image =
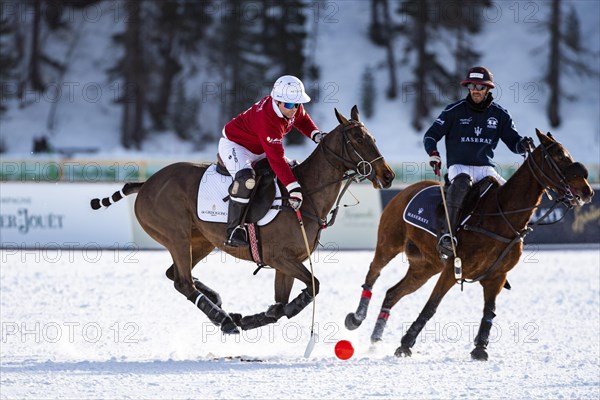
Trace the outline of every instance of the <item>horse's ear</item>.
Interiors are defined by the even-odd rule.
[[[548,135],[544,134],[543,132],[536,128],[536,134],[538,137],[541,143],[547,146],[553,142],[555,141],[552,136],[552,135],[548,133]]]
[[[345,126],[349,124],[349,122],[341,113],[340,114],[336,108],[334,108],[336,117],[340,124],[344,125]]]
[[[356,121],[360,121],[358,108],[356,107],[358,106],[354,105],[351,110],[351,119]]]

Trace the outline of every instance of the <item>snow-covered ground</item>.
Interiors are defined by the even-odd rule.
[[[343,326],[344,315],[355,309],[372,252],[344,252],[320,251],[314,256],[316,273],[322,289],[316,304],[319,340],[310,359],[303,358],[310,332],[310,307],[292,320],[282,319],[279,324],[225,338],[192,303],[176,292],[163,272],[172,263],[166,251],[131,252],[123,251],[1,251],[2,265],[0,271],[1,353],[0,398],[12,398],[454,398],[600,398],[600,254],[599,249],[555,251],[529,248],[509,278],[514,289],[500,293],[487,363],[471,361],[469,354],[483,307],[480,285],[467,285],[462,293],[458,287],[450,291],[414,346],[412,358],[397,358],[392,355],[408,325],[416,318],[431,291],[435,278],[417,293],[402,300],[392,312],[383,343],[373,349],[368,340],[385,291],[402,277],[407,267],[401,255],[384,270],[376,286],[369,315],[361,328],[350,333]],[[195,275],[220,292],[226,310],[246,314],[262,311],[272,302],[273,271],[265,270],[253,277],[254,266],[217,251],[195,268]],[[341,339],[351,340],[357,352],[348,362],[334,358],[334,344]],[[302,288],[296,284],[293,296]]]

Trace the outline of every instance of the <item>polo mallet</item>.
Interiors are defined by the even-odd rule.
[[[440,177],[440,185],[439,185],[442,198],[443,205],[447,224],[450,236],[451,243],[454,259],[454,275],[456,280],[460,280],[462,277],[462,263],[461,258],[457,256],[456,249],[454,242],[454,239],[452,235],[453,230],[450,222],[448,210],[443,187],[441,180],[441,176],[439,169],[435,169],[435,172],[438,177]]]
[[[315,345],[318,338],[314,331],[315,319],[316,303],[315,282],[314,273],[308,241],[301,214],[299,208],[296,213],[298,220],[302,233],[309,261],[312,281],[312,288],[313,304],[312,311],[311,332],[310,339],[308,344],[304,353],[304,357],[306,358],[310,357]]]

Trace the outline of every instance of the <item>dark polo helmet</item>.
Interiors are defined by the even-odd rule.
[[[466,78],[459,83],[463,86],[465,86],[470,83],[477,84],[483,84],[491,88],[495,88],[493,81],[493,75],[487,68],[480,66],[469,68]]]

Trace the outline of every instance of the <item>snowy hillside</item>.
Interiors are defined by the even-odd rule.
[[[199,153],[191,143],[182,142],[173,134],[154,135],[146,142],[142,152],[125,150],[120,146],[119,133],[121,109],[112,102],[122,88],[107,79],[104,73],[121,51],[111,43],[110,35],[123,29],[121,20],[116,22],[107,13],[95,22],[80,25],[79,41],[73,56],[73,66],[63,80],[42,96],[28,92],[27,99],[32,105],[21,108],[16,100],[9,103],[10,109],[1,121],[1,136],[7,151],[3,158],[12,160],[31,157],[32,138],[46,134],[55,148],[76,147],[98,149],[92,157],[102,159],[213,160],[217,144],[210,144]],[[498,102],[510,111],[521,134],[532,136],[536,127],[544,131],[550,130],[545,114],[546,96],[540,79],[548,61],[545,55],[532,56],[532,50],[547,41],[547,35],[539,29],[540,21],[546,19],[549,6],[542,2],[495,2],[485,15],[486,23],[483,33],[477,40],[475,48],[483,54],[481,63],[493,71],[498,87],[494,94]],[[368,41],[367,34],[370,3],[362,1],[327,2],[307,19],[307,23],[318,32],[316,58],[321,67],[321,81],[306,86],[315,99],[310,108],[313,118],[324,131],[335,127],[334,107],[348,116],[353,104],[360,104],[361,76],[366,66],[377,67],[384,64],[385,54],[383,49],[375,47]],[[411,67],[399,66],[399,98],[391,101],[384,96],[388,73],[381,67],[376,72],[376,111],[373,117],[365,121],[388,160],[394,163],[422,162],[426,157],[421,145],[422,132],[415,132],[410,125],[412,106]],[[570,77],[563,83],[569,94],[575,95],[576,102],[562,102],[563,125],[552,132],[570,151],[575,158],[586,163],[598,164],[600,151],[600,84],[598,80]],[[597,52],[600,48],[600,29],[597,22],[600,14],[600,3],[595,1],[572,1],[580,17],[585,44]],[[209,92],[201,74],[196,81],[189,84],[197,86],[197,93],[208,104],[218,102],[220,93]],[[522,161],[500,144],[496,160],[503,165]],[[293,157],[303,159],[313,148],[312,142],[303,146],[289,147],[287,152]],[[56,106],[56,128],[54,132],[47,132],[46,123],[52,106]],[[204,107],[206,111],[199,116],[205,121],[214,119],[214,109]],[[441,90],[436,94],[445,104],[455,100]],[[401,58],[402,40],[396,40],[397,58]],[[443,107],[438,107],[431,114],[432,122]],[[215,125],[214,130],[220,132],[220,126]],[[12,88],[3,84],[5,91]]]

